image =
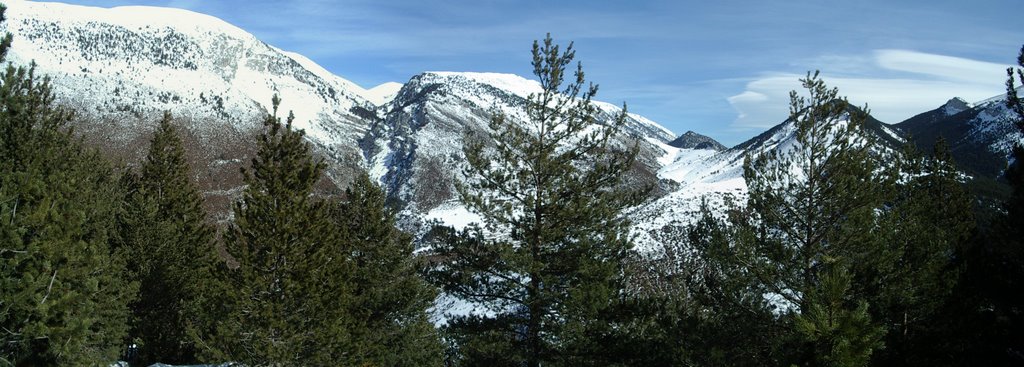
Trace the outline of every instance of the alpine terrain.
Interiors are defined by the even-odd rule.
[[[412,77],[404,84],[390,82],[368,90],[329,72],[306,57],[273,47],[240,29],[211,16],[178,9],[136,6],[107,9],[52,3],[9,1],[8,19],[1,27],[16,37],[8,59],[17,64],[37,63],[39,73],[51,76],[60,101],[79,112],[78,131],[94,145],[127,162],[135,162],[143,155],[143,143],[165,109],[184,125],[190,159],[210,210],[219,222],[227,219],[231,200],[239,194],[242,183],[236,170],[248,162],[261,116],[269,111],[272,95],[280,95],[282,115],[291,110],[318,155],[328,163],[327,182],[320,183],[322,193],[339,193],[358,171],[365,170],[387,190],[390,205],[399,209],[406,230],[421,231],[424,220],[434,219],[461,227],[474,219],[457,201],[453,186],[463,161],[462,150],[467,132],[485,132],[491,113],[498,110],[515,119],[524,119],[524,98],[540,90],[538,82],[511,74],[456,72],[426,72]],[[689,130],[678,137],[657,123],[637,114],[629,114],[623,146],[637,145],[640,154],[631,179],[635,184],[653,186],[652,200],[632,212],[642,247],[646,233],[668,223],[688,221],[706,199],[713,209],[729,199],[740,200],[746,190],[741,176],[743,157],[787,144],[793,130],[788,121],[730,149],[711,138]],[[891,126],[870,118],[867,127],[891,149],[899,150],[907,137],[926,152],[940,135],[952,146],[953,155],[967,173],[994,180],[1004,171],[1012,142],[1024,139],[1013,128],[1001,95],[975,104],[955,98],[942,106]],[[607,103],[597,103],[602,121],[609,121],[621,108]]]

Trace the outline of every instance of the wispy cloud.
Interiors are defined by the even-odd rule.
[[[828,84],[839,88],[840,94],[848,97],[852,103],[859,105],[867,104],[874,116],[885,122],[895,123],[921,112],[936,108],[952,97],[960,97],[970,101],[980,100],[1001,94],[1006,65],[957,57],[918,52],[909,50],[888,49],[874,51],[867,55],[857,55],[846,57],[832,56],[821,59],[822,76]],[[760,75],[747,83],[743,91],[727,99],[736,111],[736,118],[730,127],[735,131],[756,130],[767,128],[780,122],[788,116],[788,91],[801,89],[798,80],[806,75],[780,72]],[[829,73],[830,67],[842,71],[838,73]]]

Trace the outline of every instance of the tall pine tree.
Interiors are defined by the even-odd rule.
[[[338,362],[349,365],[398,366],[428,366],[441,364],[442,350],[438,333],[428,319],[426,311],[432,304],[436,295],[436,289],[425,282],[418,273],[417,259],[413,254],[412,237],[396,228],[394,214],[385,205],[386,196],[383,190],[365,174],[360,174],[346,191],[345,199],[332,206],[332,218],[354,268],[350,281],[352,288],[351,316],[355,323],[350,328],[355,347],[346,359]]]
[[[749,188],[748,209],[751,215],[738,221],[737,253],[744,255],[737,258],[757,280],[755,288],[764,290],[781,308],[783,313],[790,312],[794,321],[793,358],[799,363],[838,365],[865,365],[876,348],[880,347],[884,329],[869,317],[867,303],[854,297],[852,278],[858,267],[865,266],[865,255],[874,251],[870,248],[875,210],[881,207],[886,197],[887,178],[879,174],[879,160],[872,154],[873,140],[863,132],[864,112],[851,109],[835,88],[828,88],[815,72],[801,80],[807,97],[791,91],[790,119],[795,126],[795,144],[748,158],[744,165],[744,177]]]
[[[486,306],[490,313],[452,320],[449,327],[464,363],[497,363],[503,365],[577,365],[594,363],[599,336],[612,331],[601,319],[621,294],[623,263],[631,248],[627,233],[628,223],[620,211],[639,202],[641,194],[624,188],[621,181],[635,159],[636,150],[620,149],[615,141],[625,121],[625,112],[605,124],[596,122],[597,109],[591,101],[598,87],[586,84],[581,65],[570,76],[566,73],[575,56],[571,43],[563,52],[548,36],[542,43],[534,42],[532,65],[543,91],[531,95],[526,102],[527,121],[515,121],[499,112],[491,118],[489,137],[472,137],[464,150],[467,158],[466,182],[458,186],[461,201],[472,211],[482,216],[487,232],[478,227],[459,233],[449,231],[435,247],[435,257],[442,260],[431,276],[448,293]]]
[[[284,124],[276,115],[279,99],[274,96],[274,113],[264,121],[265,130],[259,141],[259,149],[250,169],[242,169],[246,188],[234,209],[235,218],[224,239],[226,250],[238,263],[237,269],[220,268],[219,277],[224,282],[222,302],[218,309],[226,313],[215,320],[213,337],[200,335],[199,343],[205,347],[209,359],[237,361],[249,364],[322,365],[340,363],[354,348],[350,331],[354,322],[348,314],[352,300],[350,279],[352,266],[331,223],[325,203],[312,196],[313,187],[320,178],[324,165],[313,157],[302,131],[292,128],[292,114]]]
[[[48,79],[37,76],[33,68],[8,66],[0,81],[0,365],[99,365],[114,362],[119,355],[128,325],[128,303],[134,293],[133,284],[126,280],[123,258],[111,251],[110,241],[114,234],[121,195],[112,168],[95,152],[85,148],[75,139],[67,125],[72,119],[70,111],[56,106]],[[0,42],[0,55],[5,55],[12,41],[8,33]],[[0,20],[5,9],[0,5]]]
[[[128,190],[126,211],[121,224],[123,231],[122,242],[129,257],[128,266],[133,276],[140,284],[139,298],[131,305],[133,320],[129,335],[131,342],[140,346],[130,362],[148,365],[158,362],[173,364],[197,364],[195,347],[185,332],[196,323],[195,318],[202,310],[198,301],[206,296],[202,285],[210,281],[212,272],[218,261],[213,242],[213,227],[207,223],[201,195],[191,177],[182,144],[169,113],[165,113],[154,133],[148,153],[141,167],[141,175],[124,180]]]

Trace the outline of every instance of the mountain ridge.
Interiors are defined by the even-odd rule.
[[[1024,136],[1012,125],[1013,114],[1005,105],[1005,95],[998,95],[975,103],[967,103],[962,100],[949,102],[930,111],[924,112],[894,125],[904,133],[911,136],[918,149],[925,152],[931,152],[936,142],[940,137],[945,140],[955,160],[960,168],[969,174],[994,179],[1000,177],[1007,166],[1012,145],[1016,142],[1024,145]],[[950,108],[950,103],[954,103],[964,108]]]

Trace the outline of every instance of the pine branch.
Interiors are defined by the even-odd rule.
[[[57,270],[54,270],[53,274],[49,282],[46,293],[42,299],[41,298],[40,304],[44,304],[46,301],[51,292],[54,281],[57,274]]]

